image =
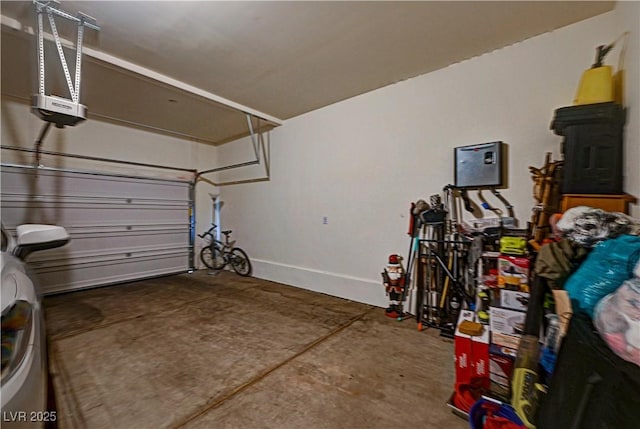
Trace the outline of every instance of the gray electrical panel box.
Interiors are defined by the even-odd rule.
[[[486,143],[459,147],[455,147],[455,186],[463,188],[500,187],[503,183],[503,142],[490,142]]]

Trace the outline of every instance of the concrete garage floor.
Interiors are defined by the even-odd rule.
[[[399,322],[385,317],[381,309],[259,279],[243,278],[227,272],[214,276],[199,272],[53,296],[44,299],[50,348],[50,363],[59,417],[58,428],[217,428],[376,428],[413,426],[423,428],[468,428],[468,423],[452,414],[445,403],[453,387],[453,343],[438,336],[436,331],[417,332],[414,320]]]

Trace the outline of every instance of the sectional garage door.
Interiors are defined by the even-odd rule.
[[[64,247],[35,253],[29,256],[28,260],[38,276],[44,293],[53,293],[191,270],[193,266],[192,251],[192,228],[193,186],[187,181],[145,178],[90,172],[67,171],[19,166],[3,166],[1,174],[2,222],[14,236],[16,226],[25,223],[57,224],[65,227],[72,237],[71,242]]]

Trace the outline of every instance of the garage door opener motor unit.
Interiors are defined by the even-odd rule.
[[[39,92],[32,97],[32,111],[43,120],[55,124],[57,128],[62,128],[66,125],[73,126],[86,119],[87,108],[80,103],[81,65],[83,36],[85,27],[98,31],[100,30],[95,19],[79,12],[76,17],[59,9],[59,3],[55,1],[40,1],[34,0],[34,5],[36,10],[37,24],[38,74]],[[45,94],[45,58],[44,35],[44,14],[48,18],[53,38],[63,70],[66,82],[70,95],[70,99],[58,96]],[[62,44],[54,19],[54,15],[64,18],[77,24],[76,58],[75,65],[75,81],[72,82]]]

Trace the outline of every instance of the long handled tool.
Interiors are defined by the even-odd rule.
[[[545,296],[545,283],[543,278],[536,276],[531,287],[531,294],[528,306],[523,333],[518,350],[512,377],[512,393],[511,402],[517,414],[523,421],[528,429],[535,429],[535,417],[540,393],[536,386],[538,379],[539,345],[538,336],[542,321],[544,294]]]
[[[445,279],[444,287],[443,288],[439,306],[442,311],[444,309],[450,282],[451,278],[448,274]],[[453,268],[454,252],[451,248],[449,251],[449,256],[448,261],[447,268],[450,273]]]
[[[411,283],[414,266],[414,262],[417,256],[418,234],[417,235],[418,227],[418,222],[416,222],[416,216],[414,212],[417,204],[412,202],[410,207],[409,216],[409,224],[408,235],[410,235],[410,244],[408,254],[407,265],[405,277],[405,285],[401,297],[401,303],[403,303],[407,297],[408,291],[411,287]],[[402,320],[402,314],[397,319]]]
[[[408,235],[410,235],[410,244],[408,254],[407,268],[406,281],[407,287],[410,283],[410,278],[412,269],[413,261],[414,242],[416,237],[416,217],[414,214],[416,204],[412,202],[410,207],[409,216],[409,226]]]
[[[504,205],[507,210],[507,213],[509,217],[515,218],[515,214],[514,211],[513,206],[498,190],[494,188],[490,188],[490,190],[496,198],[500,200]]]
[[[418,250],[415,256],[417,260],[416,301],[416,309],[415,311],[417,323],[417,329],[421,332],[423,328],[424,306],[425,284],[428,284],[430,279],[425,279],[425,271],[424,269],[426,264],[422,255],[422,244],[420,239],[418,239]],[[424,224],[421,227],[421,234],[424,234]]]
[[[497,215],[501,222],[502,222],[502,210],[499,209],[490,205],[482,193],[482,189],[477,190],[478,199],[481,201],[481,205],[483,209],[491,211]]]

